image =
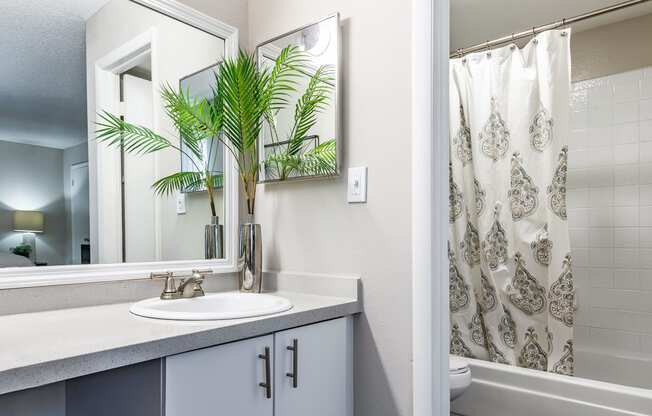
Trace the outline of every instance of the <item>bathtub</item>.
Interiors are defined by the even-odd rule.
[[[472,384],[462,397],[451,404],[452,414],[466,416],[622,416],[652,416],[652,390],[609,383],[581,377],[570,377],[520,368],[478,360],[469,360],[472,373]],[[652,362],[631,357],[619,357],[591,351],[575,350],[576,370],[584,377],[604,378],[604,376],[634,385],[652,385]]]

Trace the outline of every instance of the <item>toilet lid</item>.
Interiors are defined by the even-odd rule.
[[[449,358],[449,374],[458,374],[463,373],[469,371],[469,363],[465,360],[459,357],[450,355]]]

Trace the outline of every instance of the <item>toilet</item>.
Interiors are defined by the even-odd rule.
[[[462,358],[457,356],[449,355],[449,374],[450,396],[451,401],[461,396],[471,383],[471,370],[468,362]]]

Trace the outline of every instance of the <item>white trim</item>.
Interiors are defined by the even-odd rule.
[[[0,269],[0,289],[109,281],[128,280],[147,278],[151,272],[169,271],[186,272],[194,268],[210,268],[216,273],[230,273],[238,270],[237,259],[238,253],[237,242],[239,218],[238,214],[239,198],[239,178],[233,157],[229,153],[225,161],[225,171],[232,173],[227,176],[225,190],[225,215],[226,223],[224,240],[226,244],[225,259],[157,262],[120,264],[100,264]],[[133,59],[151,51],[156,54],[156,32],[152,30],[143,34],[127,44],[98,61],[96,65],[96,81],[98,95],[96,101],[97,109],[118,109],[118,101],[116,93],[119,87],[117,74],[128,68]],[[182,22],[189,24],[225,40],[225,57],[236,57],[238,52],[238,29],[221,22],[173,0],[131,0]],[[94,214],[91,223],[91,239],[95,238],[94,225],[98,219]],[[100,219],[103,214],[98,204],[98,215]],[[106,166],[98,166],[99,174]],[[95,211],[91,205],[91,212]]]
[[[412,84],[413,108],[412,179],[413,317],[413,405],[415,416],[449,415],[448,361],[448,292],[446,239],[448,227],[447,213],[448,187],[448,65],[449,43],[449,0],[413,0],[413,20],[412,57],[413,77]]]

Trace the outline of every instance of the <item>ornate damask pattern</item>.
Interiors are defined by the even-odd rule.
[[[536,262],[544,266],[548,266],[550,262],[553,245],[552,241],[548,238],[548,234],[547,223],[540,232],[536,235],[536,240],[531,243],[532,254]]]
[[[488,352],[490,361],[503,364],[510,364],[505,357],[504,353],[501,352],[494,342],[492,336],[488,332],[486,343],[486,348]]]
[[[557,166],[554,173],[551,185],[547,189],[549,204],[550,208],[560,219],[565,220],[567,219],[566,199],[566,187],[568,164],[568,149],[565,145],[560,152],[558,158],[559,158]]]
[[[489,118],[485,124],[479,136],[480,140],[480,146],[481,150],[486,156],[495,161],[504,157],[508,152],[510,145],[510,133],[508,128],[499,111],[497,100],[492,97],[491,102],[491,112]]]
[[[556,373],[565,375],[570,376],[574,376],[574,364],[573,341],[568,339],[563,349],[564,353],[558,362],[553,365],[552,371]]]
[[[449,222],[453,223],[462,215],[463,209],[463,196],[454,180],[452,170],[452,164],[449,163]]]
[[[478,308],[472,318],[468,326],[469,330],[471,334],[471,340],[477,345],[484,347],[485,345],[485,334],[484,325],[481,314],[479,308]]]
[[[453,139],[453,143],[458,157],[464,166],[472,160],[472,142],[471,131],[467,123],[463,107],[460,105],[459,109],[460,111],[460,126]]]
[[[549,311],[552,317],[560,321],[569,327],[572,327],[574,322],[575,302],[575,292],[572,272],[571,269],[571,257],[568,253],[563,260],[562,271],[560,276],[551,286],[548,294],[549,304]]]
[[[511,164],[511,180],[510,189],[507,196],[510,197],[512,217],[515,222],[533,214],[536,210],[538,206],[538,195],[539,189],[534,183],[533,179],[528,175],[524,167],[519,153],[515,152],[512,157]]]
[[[476,216],[480,217],[485,208],[486,201],[486,192],[482,188],[480,183],[478,179],[474,177],[474,190],[475,212]]]
[[[449,290],[450,294],[449,298],[450,306],[450,311],[454,313],[469,306],[470,297],[469,292],[469,287],[465,282],[456,264],[456,257],[449,244],[448,250],[449,266]]]
[[[514,349],[517,341],[516,325],[514,321],[511,316],[511,313],[507,309],[503,308],[504,313],[500,320],[498,327],[499,332],[502,340],[505,345],[511,349]]]
[[[468,211],[466,215],[467,219],[466,230],[464,236],[464,240],[460,243],[460,247],[464,261],[470,266],[472,267],[480,263],[480,247],[479,234],[477,228],[473,224]]]
[[[488,312],[492,311],[496,308],[498,301],[496,290],[491,283],[485,273],[481,269],[481,296],[478,297],[478,303],[481,307],[483,312]]]
[[[450,341],[450,354],[468,358],[475,358],[475,357],[464,341],[460,330],[458,325],[455,323],[452,324]]]
[[[497,202],[494,209],[494,221],[490,229],[481,245],[482,252],[486,262],[490,270],[495,271],[502,265],[506,263],[508,256],[508,243],[505,230],[500,222],[500,212],[501,206],[500,202]]]
[[[511,282],[507,287],[508,298],[511,303],[527,315],[531,315],[540,313],[544,311],[546,304],[546,290],[526,268],[525,262],[521,254],[517,252],[515,256],[515,263],[516,265],[514,275]]]
[[[537,336],[534,327],[529,327],[525,334],[525,344],[521,350],[518,360],[519,366],[542,371],[547,371],[548,357],[547,353],[543,349],[537,341]]]
[[[533,149],[541,153],[552,141],[553,129],[553,120],[546,109],[542,105],[540,110],[536,114],[533,119],[529,129],[530,138],[530,142]]]

